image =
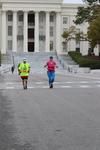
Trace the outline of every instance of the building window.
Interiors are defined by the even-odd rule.
[[[41,41],[45,41],[45,36],[43,35],[39,35],[39,40]]]
[[[12,40],[8,40],[8,50],[12,50]]]
[[[44,16],[43,12],[40,16],[40,22],[43,23],[44,21]]]
[[[53,27],[50,27],[50,36],[53,37]]]
[[[54,50],[53,49],[53,41],[50,41],[50,51]]]
[[[18,17],[19,22],[23,22],[23,14],[19,14]]]
[[[65,42],[63,42],[63,51],[66,52],[67,50],[67,43]]]
[[[63,32],[66,32],[67,30],[67,28],[63,28]]]
[[[76,30],[76,40],[77,38],[76,43],[76,51],[79,52],[80,52],[80,38],[79,40],[80,29],[78,27]]]
[[[76,51],[79,52],[80,52],[80,41],[76,41]]]
[[[35,19],[34,14],[28,14],[28,23],[31,27],[32,26],[35,24]]]
[[[8,21],[12,21],[13,19],[13,18],[12,14],[8,14]]]
[[[54,22],[54,16],[52,15],[50,15],[50,22]]]
[[[8,26],[8,36],[12,36],[12,26]]]
[[[68,17],[63,17],[63,24],[67,24],[68,20]]]
[[[18,26],[18,35],[23,35],[23,26]]]

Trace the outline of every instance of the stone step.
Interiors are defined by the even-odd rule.
[[[58,66],[59,66],[58,70],[61,70],[59,71],[63,70],[64,67],[65,69],[69,66],[76,65],[76,64],[69,56],[65,55],[60,55],[60,57],[61,61],[60,62],[55,52],[39,52],[35,53],[31,52],[29,53],[9,53],[3,56],[2,62],[5,64],[12,64],[14,63],[16,70],[16,74],[17,72],[17,70],[18,64],[22,62],[24,57],[25,58],[27,59],[27,62],[29,62],[31,66],[31,71],[32,73],[37,72],[42,72],[47,71],[44,68],[44,66],[49,59],[50,56],[53,56],[55,61],[56,61]]]
[[[71,57],[67,55],[60,55],[59,57],[61,60],[69,65],[76,65],[78,64],[74,61],[73,61]]]
[[[17,72],[17,67],[20,62],[22,62],[24,57],[28,60],[26,61],[29,62],[31,66],[31,73],[37,72],[38,74],[38,72],[42,73],[46,71],[46,68],[45,70],[44,66],[48,60],[50,56],[53,56],[55,61],[56,61],[59,67],[58,71],[59,70],[63,69],[63,67],[62,66],[57,59],[56,53],[52,52],[43,53],[45,52],[41,53],[42,52],[38,53],[26,53],[28,54],[25,53],[21,54],[23,53],[19,54],[15,54],[14,52],[14,59],[16,70]]]

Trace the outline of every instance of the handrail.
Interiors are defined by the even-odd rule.
[[[15,61],[13,51],[12,53],[12,65],[11,69],[12,73],[14,72],[15,68]]]

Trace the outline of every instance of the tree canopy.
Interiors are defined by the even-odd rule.
[[[78,7],[78,11],[76,16],[76,20],[75,18],[74,22],[77,26],[77,24],[82,24],[84,22],[90,22],[95,19],[100,15],[100,5],[97,3],[92,2],[87,4],[90,4],[83,7]]]
[[[65,40],[66,43],[70,40],[74,38],[75,28],[75,26],[71,26],[70,28],[63,32],[62,36]]]
[[[83,0],[83,2],[90,4],[90,5],[96,3],[100,3],[100,0]]]
[[[88,33],[87,31],[88,35],[88,39],[89,38],[91,42],[91,46],[94,47],[98,44],[100,45],[100,16],[97,17],[99,18],[97,18],[93,21],[91,22],[88,28]]]
[[[82,0],[87,4],[83,6],[85,7],[79,7],[78,10],[76,17],[76,20],[74,22],[76,25],[81,24],[84,22],[88,22],[89,25],[87,34],[88,40],[89,40],[92,47],[93,49],[98,43],[100,46],[100,0]]]

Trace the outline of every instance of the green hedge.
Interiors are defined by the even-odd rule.
[[[72,59],[79,64],[80,67],[88,67],[92,69],[100,69],[100,60],[96,60],[89,58],[85,56],[82,56],[82,54],[78,52],[73,51],[68,53],[69,55],[69,57],[70,55]]]

